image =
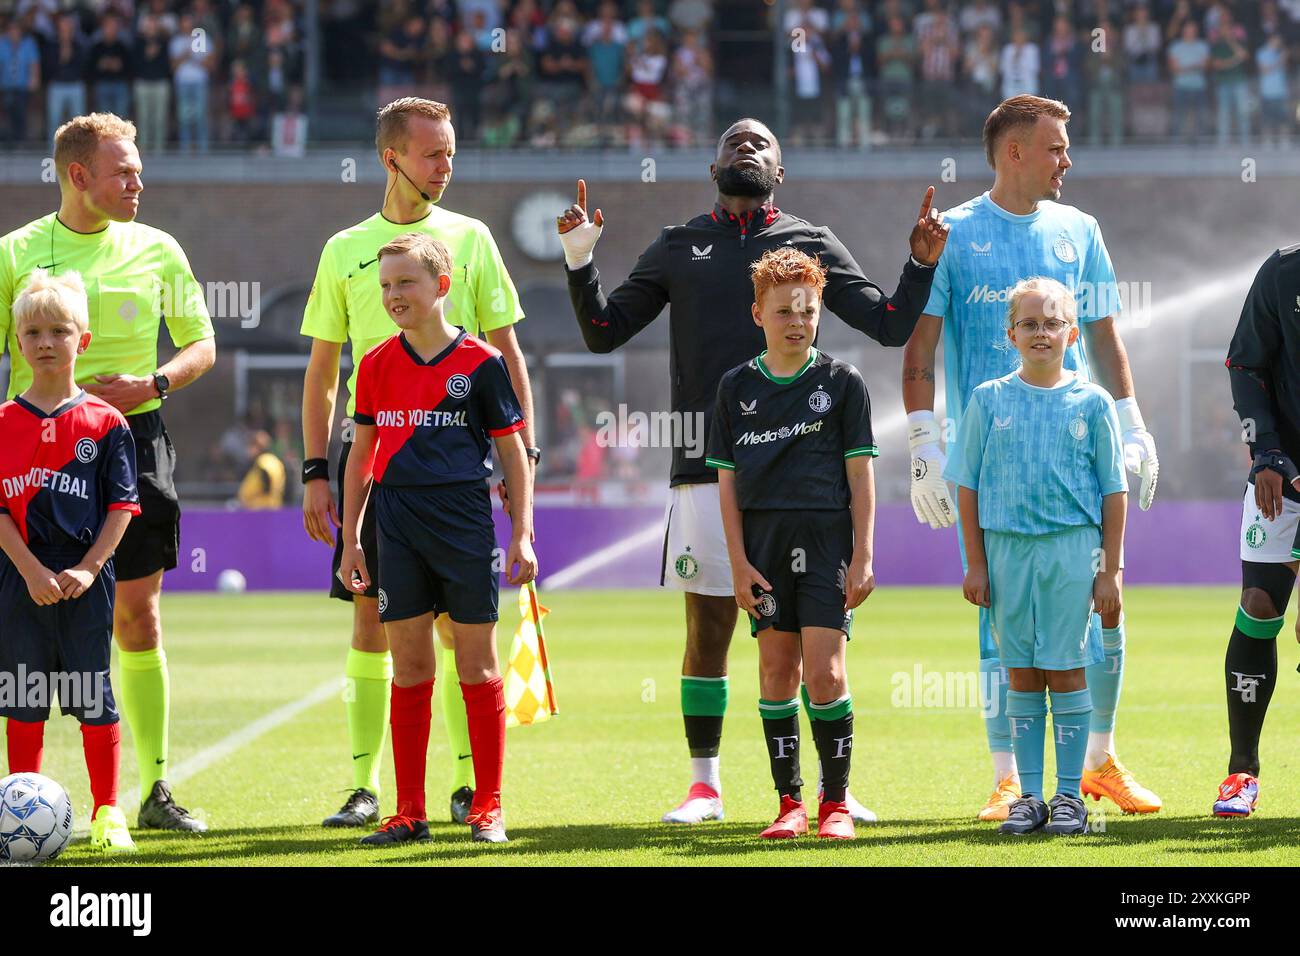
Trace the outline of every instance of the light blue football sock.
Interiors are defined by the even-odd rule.
[[[1007,711],[1008,675],[998,659],[990,658],[979,661],[981,708],[990,752],[1009,752],[1013,750]]]
[[[1117,707],[1122,685],[1125,654],[1125,640],[1124,619],[1122,615],[1116,628],[1101,628],[1105,659],[1086,668],[1086,678],[1092,701],[1092,714],[1090,722],[1090,730],[1095,733],[1113,732]]]
[[[1080,787],[1087,745],[1088,727],[1093,708],[1090,690],[1086,688],[1077,691],[1061,693],[1053,692],[1051,697],[1057,776],[1057,792],[1080,798]]]
[[[1008,731],[1019,772],[1022,795],[1043,797],[1043,787],[1045,735],[1047,704],[1046,691],[1030,692],[1017,692],[1007,690],[1006,694]]]

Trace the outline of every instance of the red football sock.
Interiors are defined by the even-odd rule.
[[[44,721],[36,722],[22,722],[12,719],[7,719],[7,752],[9,773],[32,772],[39,773],[42,765],[43,749]]]
[[[82,724],[83,749],[89,777],[93,803],[92,819],[101,806],[116,806],[118,791],[120,764],[120,722],[104,725]]]
[[[465,701],[476,784],[471,814],[499,807],[505,745],[505,707],[502,678],[498,677],[486,682],[472,685],[461,682],[462,693]]]
[[[431,720],[431,697],[435,681],[431,680],[409,687],[392,686],[390,721],[397,791],[397,813],[418,820],[426,820],[425,795],[425,772]]]

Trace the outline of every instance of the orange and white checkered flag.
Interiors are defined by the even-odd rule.
[[[534,586],[530,584],[520,587],[518,601],[521,620],[513,638],[504,678],[504,691],[507,727],[520,726],[542,722],[558,714],[558,709],[547,656],[542,622],[549,612],[538,600]]]

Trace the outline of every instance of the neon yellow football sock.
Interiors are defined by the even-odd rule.
[[[444,723],[446,730],[452,767],[452,793],[463,787],[474,788],[475,784],[467,715],[464,698],[460,688],[454,648],[442,648],[438,685],[440,689],[440,699]]]
[[[165,779],[167,771],[170,700],[170,683],[165,652],[160,648],[133,652],[119,649],[119,676],[122,710],[132,734],[139,772],[139,782],[142,799],[147,797],[155,782]]]
[[[379,770],[389,724],[391,685],[393,671],[391,654],[387,652],[367,652],[350,648],[344,670],[347,681],[345,699],[351,746],[353,773],[353,788],[365,788],[377,796],[380,792]]]

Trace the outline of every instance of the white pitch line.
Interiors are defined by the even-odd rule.
[[[663,523],[659,521],[623,539],[605,547],[578,561],[546,577],[541,586],[545,589],[554,589],[563,588],[580,579],[591,571],[656,541],[662,541],[663,531]]]
[[[249,744],[256,739],[289,722],[306,710],[341,693],[341,679],[336,677],[318,686],[302,697],[283,705],[238,729],[210,746],[171,767],[167,776],[168,783],[173,787],[186,781]],[[124,794],[118,803],[123,806],[138,805],[141,795],[138,787]]]

